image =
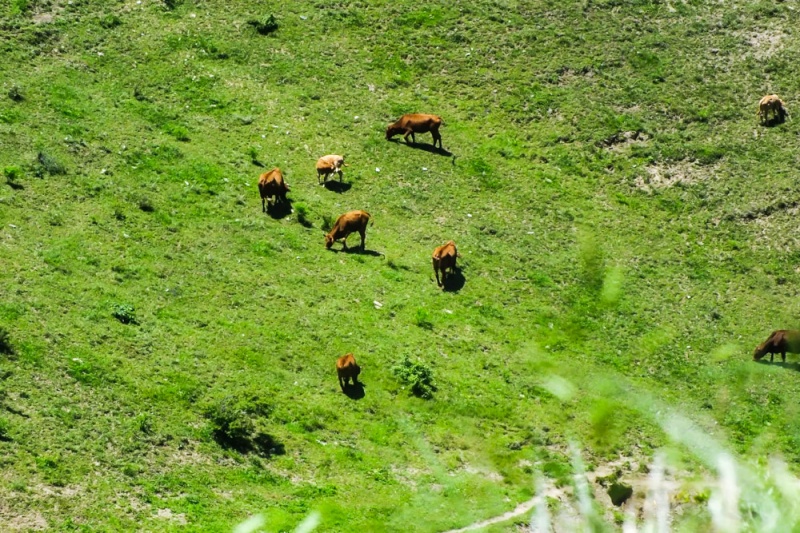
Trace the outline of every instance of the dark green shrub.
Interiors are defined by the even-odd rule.
[[[0,418],[0,441],[11,441],[10,432],[10,425],[8,421],[4,418]]]
[[[322,222],[321,226],[322,230],[326,232],[330,232],[335,222],[335,217],[326,214],[322,214]]]
[[[397,365],[392,368],[392,372],[398,380],[410,387],[411,393],[422,398],[429,399],[433,397],[433,394],[437,389],[434,382],[432,369],[424,363],[411,361],[406,354]]]
[[[293,205],[295,211],[297,215],[297,219],[299,223],[306,227],[311,227],[312,224],[309,218],[310,214],[308,207],[305,203],[299,202]]]
[[[209,421],[213,439],[225,448],[232,448],[242,453],[255,452],[260,455],[267,456],[285,453],[284,447],[265,431],[267,424],[267,418],[272,411],[271,405],[256,394],[240,394],[227,396],[206,406],[203,413]]]
[[[46,173],[50,175],[61,175],[66,174],[66,167],[52,156],[44,152],[39,152],[37,156],[37,160],[40,166],[37,170],[37,174],[41,177]]]
[[[433,324],[431,320],[431,316],[429,310],[422,308],[416,310],[415,323],[418,327],[429,330],[433,329]]]
[[[145,212],[151,212],[156,211],[152,203],[149,198],[145,197],[141,197],[138,201],[138,205],[141,210]]]
[[[112,316],[124,324],[138,324],[135,314],[135,310],[134,306],[127,304],[114,304],[112,311]]]
[[[22,176],[22,171],[19,167],[15,166],[4,167],[3,173],[9,183],[14,182]]]
[[[0,354],[10,355],[14,355],[14,350],[13,346],[11,342],[10,335],[6,329],[0,326]]]
[[[266,15],[258,19],[252,19],[248,21],[248,24],[254,27],[257,32],[262,35],[268,35],[276,31],[279,27],[276,19],[274,15],[270,14],[271,15]]]
[[[20,102],[24,100],[24,95],[19,87],[15,85],[16,86],[12,86],[8,93],[8,97],[13,101]]]

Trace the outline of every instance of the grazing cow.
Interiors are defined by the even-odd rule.
[[[774,354],[780,353],[782,357],[782,361],[786,362],[786,353],[800,353],[800,331],[794,330],[775,330],[768,338],[768,339],[756,347],[753,354],[753,359],[757,361],[763,358],[766,354],[770,353],[770,361],[773,362]]]
[[[789,115],[788,110],[785,106],[784,102],[776,95],[772,94],[763,97],[759,102],[759,107],[758,116],[760,117],[762,125],[768,121],[770,112],[782,122]]]
[[[338,174],[340,183],[342,180],[342,167],[347,166],[344,161],[344,157],[339,155],[326,155],[318,159],[316,164],[316,168],[318,175],[318,183],[323,184],[331,174]],[[325,178],[321,181],[319,180],[323,177]]]
[[[432,257],[433,266],[438,286],[443,286],[446,280],[448,270],[454,273],[456,266],[456,258],[461,256],[457,252],[455,243],[452,240],[439,247],[435,248]],[[439,278],[439,270],[442,274],[440,283]]]
[[[371,215],[365,211],[359,210],[355,210],[342,215],[337,219],[330,232],[325,237],[325,247],[330,249],[335,240],[343,240],[343,249],[347,250],[346,240],[350,233],[357,232],[361,235],[361,248],[364,249],[365,245],[365,234],[368,222],[370,221]]]
[[[282,172],[277,167],[259,176],[258,186],[262,202],[262,212],[267,212],[267,204],[274,205],[280,201],[285,203],[286,199],[286,194],[291,191],[284,181]],[[270,198],[275,198],[271,203]]]
[[[436,147],[437,141],[441,150],[442,148],[441,136],[439,133],[439,128],[442,124],[442,120],[439,116],[427,114],[406,114],[392,124],[387,127],[386,134],[386,139],[389,140],[394,136],[402,133],[407,144],[409,135],[415,144],[415,133],[424,133],[431,132],[433,139],[433,146]]]
[[[347,354],[338,358],[336,362],[336,368],[340,386],[343,392],[348,385],[349,381],[351,378],[354,386],[358,385],[358,376],[361,370],[352,353]]]

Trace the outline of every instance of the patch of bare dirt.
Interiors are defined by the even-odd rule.
[[[780,43],[787,35],[779,29],[770,29],[760,32],[751,32],[744,35],[745,39],[752,48],[753,57],[757,59],[766,59],[771,57],[777,53],[784,47]]]
[[[10,518],[4,521],[4,517],[0,515],[0,528],[4,531],[42,531],[48,529],[48,523],[41,513],[36,511],[28,513],[22,514]]]
[[[158,510],[155,516],[157,518],[167,520],[183,525],[187,524],[186,517],[184,513],[175,514],[168,508]]]
[[[621,132],[618,132],[611,136],[598,142],[599,145],[615,152],[625,152],[632,146],[637,144],[644,145],[649,140],[649,136],[645,133],[640,131],[625,131]]]
[[[657,164],[651,165],[645,168],[646,174],[638,176],[634,181],[634,185],[641,190],[648,192],[658,189],[663,189],[672,187],[678,184],[688,185],[700,182],[710,178],[715,173],[716,167],[706,167],[690,161],[682,161],[672,164]]]

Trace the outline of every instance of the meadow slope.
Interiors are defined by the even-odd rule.
[[[779,454],[794,465],[800,458],[799,366],[753,363],[750,352],[771,330],[798,325],[800,266],[797,226],[798,123],[759,127],[755,103],[773,91],[800,110],[797,13],[792,2],[665,0],[294,1],[13,0],[0,4],[0,285],[0,325],[11,343],[0,355],[0,528],[106,531],[139,530],[225,531],[254,513],[264,512],[269,532],[290,530],[312,510],[321,511],[321,531],[443,531],[503,513],[532,496],[535,474],[568,484],[570,440],[581,443],[589,467],[621,457],[646,457],[669,443],[653,413],[668,407],[688,415],[746,459]],[[322,228],[351,208],[372,213],[365,254],[325,251]],[[418,148],[384,140],[385,125],[408,111],[440,114],[445,154],[429,149],[430,135],[417,135]],[[278,219],[261,213],[257,175],[275,165],[284,170],[295,212]],[[459,247],[464,285],[454,292],[437,289],[430,263],[431,250],[451,238]],[[391,369],[405,356],[432,369],[437,389],[430,400],[413,396]],[[353,400],[339,391],[334,359],[354,352],[363,370],[364,398]],[[328,152],[346,155],[345,187],[334,190],[317,185],[314,161]],[[220,419],[243,424],[267,439],[247,450],[219,439]],[[255,29],[274,15],[278,28],[264,36]],[[697,467],[688,453],[683,467]]]

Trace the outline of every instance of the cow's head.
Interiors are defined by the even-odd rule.
[[[325,245],[326,249],[330,249],[333,244],[334,240],[332,233],[329,233],[325,235]]]
[[[402,131],[400,128],[396,128],[393,124],[389,124],[387,128],[386,133],[386,140],[389,140],[394,136],[398,134]]]
[[[767,345],[766,341],[758,346],[756,348],[753,353],[753,361],[757,361],[761,359],[768,353]]]

